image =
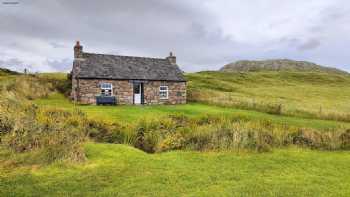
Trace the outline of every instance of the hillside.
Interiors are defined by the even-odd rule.
[[[236,72],[259,71],[311,71],[316,72],[314,71],[324,72],[339,73],[343,73],[345,74],[347,72],[334,68],[328,67],[317,65],[317,64],[305,61],[297,61],[285,59],[272,59],[274,60],[252,61],[239,61],[232,63],[226,65],[220,69],[220,71],[229,72]]]
[[[4,68],[1,68],[0,66],[0,76],[12,75],[16,75],[20,73]]]
[[[203,72],[187,74],[187,78],[189,81],[189,94],[188,98],[192,101],[205,103],[215,105],[260,111],[275,114],[281,114],[290,116],[307,117],[335,120],[350,121],[350,76],[346,74],[342,74],[331,72],[281,71],[261,71],[259,72],[245,72],[241,73],[233,72]]]

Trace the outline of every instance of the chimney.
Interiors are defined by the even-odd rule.
[[[170,54],[167,58],[170,63],[174,65],[176,65],[176,55],[175,57],[171,51]]]
[[[74,47],[74,58],[82,58],[83,51],[83,47],[81,46],[79,41],[77,41],[75,46]]]

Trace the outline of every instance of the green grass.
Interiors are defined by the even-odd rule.
[[[322,152],[290,148],[277,150],[270,153],[219,153],[173,152],[150,155],[125,145],[99,144],[90,143],[86,145],[86,149],[88,157],[88,162],[80,165],[75,164],[59,163],[44,167],[22,167],[14,170],[6,168],[4,163],[0,163],[0,196],[318,196],[350,196],[350,155],[346,152]]]
[[[13,158],[21,155],[9,154],[0,147],[0,196],[350,196],[350,155],[348,151],[317,151],[291,147],[283,149],[275,148],[266,153],[244,152],[195,152],[177,151],[155,154],[147,154],[137,149],[124,145],[89,143],[85,145],[87,157],[86,163],[71,163],[63,161],[48,165],[33,165],[25,162],[17,164],[18,160]],[[188,75],[190,92],[200,91],[205,96],[213,94],[218,98],[211,105],[196,103],[172,106],[103,106],[75,105],[91,118],[128,123],[133,123],[144,117],[159,117],[171,114],[183,114],[187,116],[196,117],[204,114],[233,116],[240,117],[253,121],[268,120],[275,124],[286,124],[291,126],[321,129],[340,127],[350,128],[350,123],[309,118],[299,111],[318,113],[320,103],[325,111],[333,111],[340,114],[349,112],[350,89],[348,76],[339,75],[296,73],[266,73],[230,74],[215,72],[204,72]],[[271,103],[283,103],[284,110],[290,110],[288,116],[276,115],[250,110],[242,110],[231,107],[221,107],[213,105],[220,100],[231,102],[232,99]],[[61,94],[55,93],[44,99],[39,99],[34,101],[38,106],[71,110],[75,106]],[[64,81],[65,74],[41,74],[42,76]],[[0,84],[15,78],[11,76],[0,76]]]
[[[82,105],[77,105],[75,106],[87,113],[90,118],[107,120],[111,121],[128,122],[134,122],[144,117],[155,117],[164,116],[172,114],[183,114],[191,117],[208,114],[211,115],[224,115],[242,117],[252,121],[267,120],[277,124],[285,124],[298,127],[322,129],[330,128],[343,127],[350,128],[350,123],[341,122],[324,120],[312,119],[295,117],[275,115],[259,112],[246,110],[242,110],[226,107],[220,107],[196,103],[189,103],[191,104],[173,106],[169,105],[161,106],[104,106]],[[73,108],[75,105],[62,95],[60,94],[51,94],[48,98],[36,100],[35,103],[41,106],[54,107],[61,108],[69,110]]]
[[[214,104],[224,105],[228,105],[232,104],[238,107],[243,103],[262,105],[262,106],[270,104],[277,105],[282,104],[282,114],[303,117],[318,117],[326,119],[332,119],[341,118],[350,120],[350,75],[344,74],[317,72],[298,72],[259,72],[237,73],[213,72],[203,72],[188,74],[186,76],[189,81],[190,99],[192,100]]]
[[[37,75],[41,77],[48,78],[58,80],[67,80],[67,77],[68,73],[64,73],[59,72],[55,73],[40,73]]]

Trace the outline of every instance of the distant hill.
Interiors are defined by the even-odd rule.
[[[347,73],[347,72],[334,68],[317,65],[317,64],[305,61],[297,61],[286,59],[274,59],[274,60],[252,61],[239,61],[232,63],[226,65],[220,69],[220,71],[229,72],[237,72],[258,71],[319,71],[337,73]]]
[[[0,68],[0,76],[9,75],[14,75],[21,74],[15,71],[10,70],[5,68]]]

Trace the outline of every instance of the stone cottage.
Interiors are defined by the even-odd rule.
[[[71,96],[74,101],[84,104],[98,104],[106,102],[107,97],[107,103],[118,104],[186,104],[186,81],[181,70],[176,63],[176,58],[171,52],[169,57],[163,58],[153,58],[126,56],[113,55],[89,53],[83,52],[83,48],[78,41],[74,47],[74,60],[71,74],[72,80],[72,89]]]

